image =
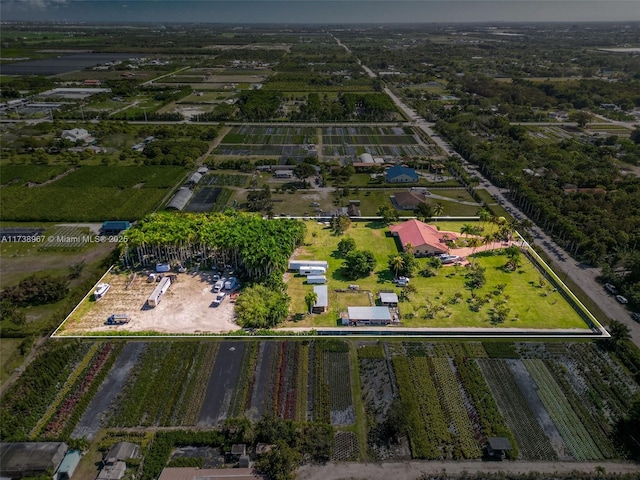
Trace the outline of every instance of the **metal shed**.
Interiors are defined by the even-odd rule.
[[[391,323],[391,314],[388,307],[384,306],[373,306],[369,307],[359,306],[348,307],[348,317],[349,323],[357,325],[387,325]]]
[[[322,313],[326,311],[328,307],[328,289],[327,285],[318,285],[314,287],[314,292],[318,297],[312,309],[313,313]]]
[[[169,203],[167,204],[166,209],[172,209],[182,211],[186,206],[190,200],[193,194],[193,191],[185,187],[181,187],[176,193]]]
[[[396,307],[398,304],[398,297],[396,293],[392,292],[380,292],[379,295],[381,304],[384,306],[391,307]]]

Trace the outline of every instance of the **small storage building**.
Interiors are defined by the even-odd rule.
[[[396,293],[392,292],[379,292],[380,302],[382,306],[391,307],[397,307],[398,305],[398,297]]]
[[[130,221],[106,221],[102,223],[101,233],[104,235],[115,235],[121,232],[130,228]]]
[[[71,450],[67,452],[67,453],[54,476],[54,480],[69,480],[72,476],[76,469],[82,457],[81,451],[75,450]]]
[[[326,284],[327,280],[325,275],[309,275],[306,280],[308,285],[309,284]]]
[[[325,285],[318,285],[314,287],[314,292],[317,296],[317,300],[312,308],[312,313],[323,313],[327,311],[328,307],[328,287]]]
[[[501,458],[501,459],[506,457],[506,452],[510,451],[512,448],[510,441],[507,437],[490,437],[486,440],[488,440],[487,453],[491,456],[495,458]]]

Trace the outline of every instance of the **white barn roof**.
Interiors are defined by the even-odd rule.
[[[391,321],[391,315],[388,307],[383,307],[373,306],[369,307],[358,306],[354,307],[348,307],[348,316],[351,321],[356,321],[377,320],[382,321],[384,320]]]
[[[396,293],[392,292],[380,292],[380,299],[383,304],[386,303],[398,303],[398,297]]]

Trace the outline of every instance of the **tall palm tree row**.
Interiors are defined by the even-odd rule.
[[[148,267],[157,262],[188,263],[210,265],[230,266],[240,274],[257,281],[264,280],[276,272],[284,272],[289,258],[293,251],[304,239],[306,228],[304,223],[292,219],[266,220],[255,214],[240,213],[231,215],[219,214],[191,214],[163,212],[147,216],[127,232],[127,241],[120,244],[122,260],[125,266],[133,267],[138,265]]]

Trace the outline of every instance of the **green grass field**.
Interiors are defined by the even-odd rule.
[[[410,280],[417,290],[408,300],[399,304],[403,325],[409,327],[506,327],[536,329],[559,329],[586,328],[586,324],[574,310],[548,282],[540,283],[541,275],[535,266],[522,256],[521,267],[516,272],[507,272],[502,269],[507,260],[503,254],[476,256],[474,261],[486,268],[486,285],[474,292],[475,297],[486,298],[487,302],[476,313],[471,307],[472,292],[466,286],[468,268],[449,266],[441,268],[436,276],[427,278],[417,275]],[[335,326],[344,301],[338,301],[334,289],[347,289],[350,284],[358,284],[361,290],[371,291],[375,297],[380,289],[390,289],[399,293],[400,289],[392,283],[393,275],[387,266],[388,256],[398,252],[396,240],[388,234],[388,228],[379,223],[353,223],[346,234],[356,241],[357,248],[372,251],[377,261],[377,266],[373,274],[363,279],[353,280],[345,277],[340,269],[342,260],[335,250],[341,237],[333,235],[328,228],[310,220],[305,244],[300,250],[296,258],[328,261],[329,311],[325,314],[306,316],[305,311],[304,296],[312,287],[303,283],[304,277],[292,276],[287,284],[292,298],[291,311],[300,320],[291,324],[297,326]],[[504,301],[509,311],[506,322],[498,324],[492,324],[490,312],[499,303]],[[463,223],[449,222],[438,222],[441,229],[459,230]],[[506,284],[502,292],[498,293],[498,284]],[[422,267],[427,259],[418,259]]]

